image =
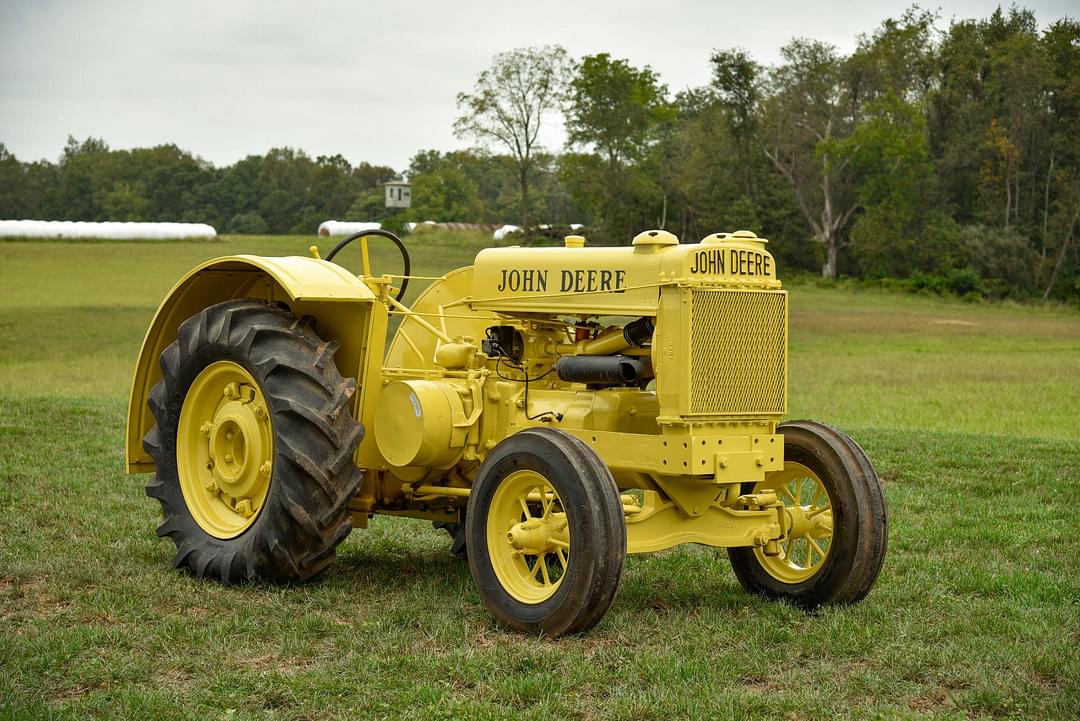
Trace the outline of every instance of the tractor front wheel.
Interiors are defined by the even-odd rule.
[[[882,568],[887,546],[887,516],[883,491],[875,469],[863,451],[849,436],[828,426],[811,421],[793,421],[779,425],[777,432],[784,435],[785,468],[767,475],[764,481],[745,490],[754,492],[773,491],[785,505],[787,534],[781,542],[779,555],[769,556],[760,548],[731,548],[728,554],[736,576],[746,590],[773,598],[784,598],[809,609],[825,604],[842,604],[858,602],[868,593]]]
[[[474,482],[466,515],[466,536],[470,569],[483,603],[501,624],[522,632],[557,636],[585,631],[600,621],[613,602],[621,581],[626,549],[626,530],[621,498],[610,472],[595,452],[576,438],[556,429],[532,428],[517,433],[502,441],[486,459]]]
[[[180,324],[177,339],[161,355],[162,380],[150,391],[149,404],[156,421],[143,444],[156,463],[156,475],[146,488],[147,495],[159,501],[164,518],[156,533],[175,542],[174,567],[188,567],[197,577],[212,577],[228,583],[257,579],[280,582],[301,582],[319,573],[334,560],[336,547],[352,530],[348,505],[362,478],[351,457],[364,431],[351,415],[348,406],[356,382],[341,376],[332,359],[338,344],[321,340],[304,320],[262,301],[240,298],[211,306]]]

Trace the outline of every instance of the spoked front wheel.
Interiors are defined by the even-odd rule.
[[[784,504],[786,534],[777,555],[769,556],[760,548],[729,548],[729,556],[737,578],[746,590],[773,598],[787,598],[804,607],[858,602],[869,592],[883,565],[887,542],[887,515],[883,491],[874,467],[861,448],[850,437],[826,425],[808,421],[795,421],[781,424],[776,431],[784,436],[785,464],[783,470],[769,474],[753,488],[754,492],[773,491]]]
[[[470,569],[484,605],[504,625],[523,632],[555,636],[584,631],[596,624],[605,615],[619,589],[626,550],[626,529],[620,496],[609,470],[589,447],[570,435],[554,429],[538,428],[523,430],[500,443],[484,462],[474,483],[466,517],[466,534]]]

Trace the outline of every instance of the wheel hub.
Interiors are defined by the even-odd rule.
[[[207,449],[213,480],[223,493],[230,498],[239,500],[250,499],[265,480],[261,475],[270,471],[269,460],[260,464],[255,461],[267,456],[259,421],[250,402],[228,401],[220,407],[210,425],[208,436]]]
[[[754,550],[762,567],[777,580],[793,584],[807,580],[822,569],[830,549],[833,535],[833,514],[831,500],[823,483],[813,470],[800,463],[786,462],[783,470],[769,475],[766,480],[755,488],[756,492],[772,490],[785,505],[786,535],[781,541],[779,555],[768,555],[761,549]]]
[[[555,552],[560,548],[565,548],[569,546],[569,536],[565,516],[558,518],[535,519],[531,518],[512,527],[507,534],[507,539],[513,548],[520,553],[530,555],[540,555]]]
[[[493,496],[487,520],[487,543],[493,569],[505,591],[520,602],[531,604],[541,603],[554,595],[560,586],[568,568],[571,542],[567,515],[557,492],[544,476],[532,470],[519,470],[510,474],[501,481]]]
[[[182,491],[192,517],[207,533],[220,538],[231,538],[240,534],[254,522],[266,498],[272,474],[273,440],[272,426],[266,404],[255,380],[245,368],[230,361],[220,361],[207,366],[194,380],[185,398],[177,431],[177,462]]]
[[[789,535],[794,536],[832,536],[832,510],[828,508],[816,508],[800,505],[798,506],[787,506],[785,510],[788,520]]]

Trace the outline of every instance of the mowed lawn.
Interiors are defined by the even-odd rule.
[[[586,636],[550,641],[501,632],[480,605],[465,563],[450,556],[446,537],[423,522],[379,517],[340,546],[338,562],[322,580],[299,588],[221,587],[170,569],[171,543],[156,539],[157,505],[142,494],[145,477],[123,475],[122,438],[129,376],[146,326],[163,294],[191,265],[215,255],[305,253],[313,238],[228,237],[209,243],[0,243],[0,718],[262,719],[457,718],[593,719],[1078,718],[1080,690],[1080,312],[794,285],[791,297],[791,415],[835,423],[862,443],[884,478],[890,513],[890,551],[879,583],[862,604],[810,613],[743,594],[722,551],[693,546],[629,559],[621,593],[607,618]],[[415,273],[430,276],[467,263],[484,239],[463,234],[411,237]],[[376,268],[401,272],[391,249],[376,248]]]

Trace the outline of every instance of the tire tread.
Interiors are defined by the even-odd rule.
[[[785,446],[793,445],[810,454],[823,465],[837,464],[847,476],[855,507],[846,510],[854,527],[854,536],[842,545],[834,539],[825,567],[817,574],[798,584],[785,584],[770,576],[762,567],[752,548],[731,548],[728,552],[735,575],[745,590],[772,598],[786,598],[799,605],[809,608],[827,604],[851,604],[863,599],[870,591],[883,566],[887,545],[887,512],[883,490],[874,466],[860,446],[844,433],[819,421],[788,421],[778,426],[777,432],[785,435]]]
[[[147,495],[159,501],[164,518],[157,533],[171,538],[178,548],[172,565],[189,569],[196,577],[215,577],[228,584],[259,580],[288,583],[301,582],[318,575],[334,561],[336,547],[352,530],[349,504],[363,477],[350,459],[363,435],[363,427],[352,418],[348,405],[357,385],[341,376],[331,359],[339,344],[316,337],[311,318],[298,319],[286,310],[254,299],[235,299],[206,308],[181,323],[176,339],[161,355],[162,378],[149,393],[148,403],[156,422],[142,443],[157,465],[157,472],[146,488]],[[175,439],[164,438],[163,427],[174,430],[186,388],[180,388],[179,379],[206,358],[238,360],[257,376],[271,410],[275,431],[274,474],[270,493],[255,524],[235,539],[215,539],[197,527],[186,508],[176,479]]]

